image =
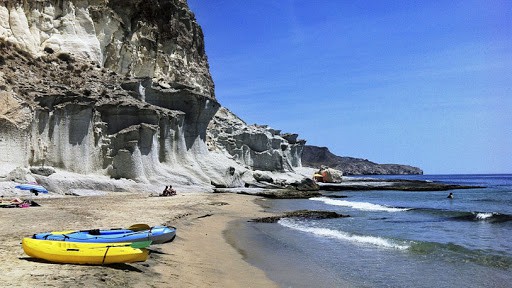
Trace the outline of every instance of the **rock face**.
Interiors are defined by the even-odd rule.
[[[224,153],[246,167],[255,170],[286,172],[287,171],[293,171],[293,167],[300,167],[302,150],[305,144],[305,140],[297,140],[297,134],[283,134],[278,130],[272,129],[267,126],[249,125],[225,108],[220,108],[219,110],[208,126],[208,148],[212,151]]]
[[[161,178],[184,184],[210,184],[210,178],[196,159],[208,153],[205,142],[207,125],[220,106],[215,99],[213,85],[205,53],[202,32],[184,1],[76,1],[5,1],[0,4],[0,149],[2,156],[0,162],[22,166],[47,165],[75,173],[108,175],[114,178],[125,178],[147,183]]]
[[[4,0],[0,6],[0,38],[11,43],[36,58],[47,53],[72,53],[74,58],[92,62],[124,76],[139,77],[150,77],[156,80],[166,88],[190,88],[199,94],[214,98],[214,86],[209,72],[202,31],[184,0],[69,0],[65,1],[53,0],[44,1]]]
[[[406,165],[392,164],[379,164],[363,159],[348,157],[342,157],[332,154],[327,147],[321,147],[306,145],[303,150],[302,159],[302,165],[309,167],[319,168],[323,165],[342,171],[344,175],[394,175],[417,174],[423,174],[423,171],[419,168]]]
[[[118,179],[131,179],[138,183],[158,183],[205,186],[238,187],[254,180],[251,169],[270,171],[292,171],[294,166],[300,166],[300,155],[304,141],[296,141],[297,135],[283,135],[267,127],[249,126],[226,110],[219,110],[220,105],[215,99],[213,82],[209,72],[202,31],[185,0],[54,0],[44,1],[4,0],[0,5],[0,165],[17,167],[50,166],[58,170],[86,175],[100,175]],[[213,124],[208,126],[215,114]]]

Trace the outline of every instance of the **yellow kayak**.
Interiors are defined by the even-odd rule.
[[[46,260],[52,262],[61,263],[84,264],[97,264],[126,263],[139,262],[147,260],[149,250],[142,248],[150,245],[151,241],[134,243],[85,243],[62,241],[43,240],[28,238],[24,238],[22,242],[23,249],[26,254],[32,257]]]

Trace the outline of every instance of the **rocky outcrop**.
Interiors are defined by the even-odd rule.
[[[98,174],[145,183],[156,181],[186,184],[210,185],[209,173],[221,173],[217,170],[205,172],[200,161],[208,151],[205,144],[207,125],[220,106],[215,99],[213,83],[209,71],[201,30],[184,1],[75,1],[3,1],[0,5],[0,147],[2,154],[1,163],[25,167],[45,165],[80,174]]]
[[[319,220],[324,219],[343,218],[350,217],[349,215],[345,215],[330,211],[303,210],[296,210],[298,211],[285,212],[283,215],[266,217],[252,219],[251,222],[268,223],[276,223],[280,220],[284,218],[291,218],[308,219]]]
[[[252,170],[275,171],[282,172],[293,171],[294,167],[300,167],[302,150],[305,144],[305,140],[297,140],[297,134],[282,133],[267,126],[255,125],[248,125],[242,120],[226,108],[220,108],[208,126],[208,148],[212,151],[224,153],[238,163]],[[271,182],[269,179],[264,181]]]
[[[348,157],[343,157],[332,154],[327,147],[321,147],[306,145],[303,150],[302,159],[302,163],[304,166],[318,168],[322,166],[327,166],[342,171],[344,175],[395,175],[418,174],[423,174],[423,171],[419,168],[407,165],[393,164],[379,164],[363,159]]]
[[[214,88],[205,52],[203,33],[193,14],[189,9],[185,0],[50,0],[46,1],[4,0],[0,5],[0,38],[11,43],[36,58],[49,53],[72,53],[74,58],[107,68],[120,75],[132,77],[151,77],[166,87],[179,89],[184,88],[192,89],[199,94],[214,98]]]
[[[184,0],[53,0],[43,1],[5,0],[0,2],[0,152],[0,166],[32,168],[38,181],[50,188],[70,187],[91,189],[101,187],[114,191],[124,185],[110,184],[109,179],[128,179],[138,183],[160,183],[196,187],[242,187],[260,181],[253,176],[253,170],[260,170],[262,175],[269,171],[289,173],[301,165],[300,158],[304,141],[298,140],[296,134],[284,134],[264,126],[248,126],[237,117],[223,109],[218,112],[220,105],[215,98],[213,82],[209,72],[202,31]],[[83,175],[84,181],[62,179],[55,179],[62,171]],[[300,178],[284,175],[291,181],[270,177],[278,186],[285,182],[300,183]],[[92,181],[98,181],[97,185],[88,185]]]
[[[349,178],[340,183],[319,183],[321,189],[327,191],[359,191],[382,190],[407,191],[443,191],[459,189],[469,189],[486,188],[482,186],[459,185],[428,181],[420,180],[387,179],[357,178]]]
[[[241,188],[215,189],[214,192],[217,193],[233,193],[245,195],[250,195],[262,197],[272,199],[310,199],[308,198],[323,196],[318,190],[299,190],[292,188],[286,188],[284,189],[275,187],[273,188]]]
[[[213,99],[197,93],[190,89],[163,88],[151,79],[122,78],[104,68],[88,65],[78,60],[68,63],[51,54],[36,59],[27,54],[25,60],[19,57],[20,51],[4,43],[2,51],[6,62],[2,70],[3,98],[0,138],[0,147],[7,156],[0,161],[26,166],[45,165],[81,174],[99,173],[116,178],[125,178],[147,183],[159,175],[166,175],[171,168],[174,172],[174,181],[197,184],[210,182],[195,160],[201,153],[207,153],[205,142],[207,124],[220,105]],[[31,83],[18,83],[12,79],[32,79]],[[177,172],[175,168],[186,164],[189,168]],[[135,87],[144,87],[143,92]]]

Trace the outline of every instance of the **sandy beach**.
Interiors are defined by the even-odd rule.
[[[265,216],[261,208],[254,203],[255,197],[246,195],[202,193],[180,193],[172,197],[150,197],[146,194],[121,193],[117,192],[101,196],[69,196],[57,198],[33,198],[41,207],[1,209],[0,235],[2,240],[0,251],[0,282],[2,287],[255,287],[277,287],[263,272],[245,262],[241,253],[231,246],[224,232],[229,223],[233,221],[243,221],[254,217]],[[151,246],[153,252],[146,262],[105,266],[54,264],[33,259],[24,254],[20,243],[23,238],[39,232],[81,229],[127,227],[136,223],[146,223],[150,225],[169,225],[177,228],[177,235],[174,242]]]

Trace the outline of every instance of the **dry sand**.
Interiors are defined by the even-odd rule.
[[[53,198],[33,198],[42,207],[0,209],[0,287],[277,287],[262,271],[248,264],[243,258],[226,240],[223,232],[229,222],[264,216],[261,208],[253,202],[256,197],[245,195],[201,193],[185,193],[170,197],[149,197],[144,194],[130,194],[117,192],[102,196],[89,196]],[[177,227],[177,236],[173,242],[150,246],[154,251],[146,262],[105,266],[54,264],[33,259],[24,254],[20,243],[22,239],[35,233],[73,229],[81,229],[127,227],[136,223],[146,223],[151,226],[164,224]]]

